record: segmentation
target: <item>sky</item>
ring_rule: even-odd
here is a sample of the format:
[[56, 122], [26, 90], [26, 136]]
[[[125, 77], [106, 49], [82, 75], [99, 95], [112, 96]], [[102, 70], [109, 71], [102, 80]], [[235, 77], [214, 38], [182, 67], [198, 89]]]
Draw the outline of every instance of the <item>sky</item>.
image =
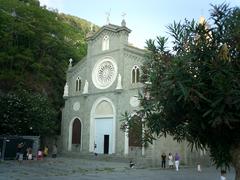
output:
[[170, 25], [175, 21], [177, 22], [185, 20], [183, 19], [193, 20], [191, 19], [199, 20], [200, 16], [204, 16], [207, 20], [209, 17], [209, 11], [211, 8], [210, 4], [218, 5], [224, 2], [229, 3], [231, 7], [234, 6], [240, 6], [240, 0], [170, 0], [40, 0], [41, 5], [45, 5], [49, 8], [59, 9], [57, 10], [63, 13], [73, 15], [85, 19], [101, 27], [101, 26], [106, 25], [107, 20], [107, 13], [111, 13], [109, 18], [111, 24], [121, 25], [121, 22], [123, 18], [123, 13], [126, 14], [124, 18], [127, 24], [127, 27], [132, 30], [131, 34], [129, 36], [129, 42], [135, 46], [141, 48], [145, 48], [145, 43], [147, 39], [154, 39], [158, 36], [169, 36], [167, 32], [166, 26]]

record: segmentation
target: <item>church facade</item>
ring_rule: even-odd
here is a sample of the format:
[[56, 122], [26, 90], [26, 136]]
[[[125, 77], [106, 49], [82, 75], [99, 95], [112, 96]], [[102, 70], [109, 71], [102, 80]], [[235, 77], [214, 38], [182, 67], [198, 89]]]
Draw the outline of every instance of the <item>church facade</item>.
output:
[[78, 63], [73, 67], [71, 61], [70, 62], [66, 78], [66, 84], [64, 90], [65, 105], [62, 112], [62, 130], [61, 135], [62, 139], [63, 151], [86, 153], [92, 152], [100, 154], [112, 154], [122, 156], [137, 156], [159, 161], [161, 153], [178, 152], [183, 158], [181, 159], [187, 163], [196, 156], [190, 156], [190, 152], [185, 143], [179, 144], [173, 141], [171, 137], [158, 139], [151, 145], [144, 147], [136, 141], [136, 135], [142, 135], [142, 133], [132, 135], [121, 130], [122, 122], [124, 111], [134, 115], [134, 111], [139, 108], [140, 103], [138, 97], [143, 85], [139, 82], [141, 73], [141, 66], [145, 59], [145, 51], [141, 49], [132, 46], [128, 44], [128, 37], [131, 30], [127, 28], [123, 19], [121, 26], [110, 24], [103, 26], [96, 32], [87, 37], [88, 45], [88, 51], [86, 56]]

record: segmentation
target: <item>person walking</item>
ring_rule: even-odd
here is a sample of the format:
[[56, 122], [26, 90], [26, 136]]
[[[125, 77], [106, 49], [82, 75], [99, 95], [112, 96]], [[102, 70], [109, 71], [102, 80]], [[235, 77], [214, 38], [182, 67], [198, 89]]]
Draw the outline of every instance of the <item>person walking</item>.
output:
[[178, 153], [176, 153], [174, 158], [175, 162], [175, 167], [177, 172], [179, 170], [180, 156], [179, 157]]
[[173, 157], [172, 153], [169, 153], [168, 158], [168, 162], [169, 168], [173, 168], [174, 163], [173, 162]]
[[164, 153], [163, 152], [161, 156], [162, 164], [162, 168], [166, 168], [166, 154]]

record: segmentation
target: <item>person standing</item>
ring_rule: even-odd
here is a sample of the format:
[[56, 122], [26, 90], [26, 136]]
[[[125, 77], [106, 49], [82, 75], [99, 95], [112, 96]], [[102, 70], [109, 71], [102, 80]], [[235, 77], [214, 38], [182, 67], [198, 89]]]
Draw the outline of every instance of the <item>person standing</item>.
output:
[[37, 160], [43, 160], [43, 153], [42, 149], [38, 149], [37, 156]]
[[225, 173], [226, 175], [226, 171], [225, 170], [221, 170], [221, 173], [220, 180], [226, 180]]
[[173, 162], [173, 158], [172, 153], [169, 153], [168, 158], [168, 162], [169, 168], [173, 168], [174, 163]]
[[17, 143], [16, 154], [16, 160], [19, 160], [19, 156], [21, 149], [21, 143], [19, 143], [18, 145]]
[[179, 169], [180, 157], [178, 154], [178, 153], [176, 153], [174, 158], [175, 162], [176, 171], [180, 170]]
[[32, 160], [33, 156], [32, 158], [32, 149], [33, 148], [29, 147], [27, 149], [27, 160]]
[[44, 149], [43, 153], [44, 157], [47, 157], [48, 155], [48, 146], [45, 146]]
[[52, 154], [52, 158], [56, 158], [57, 156], [57, 145], [55, 144], [53, 145]]
[[98, 144], [94, 143], [94, 155], [97, 156], [98, 155], [97, 152], [97, 145]]
[[18, 160], [20, 164], [23, 160], [24, 150], [24, 143], [23, 142], [19, 144], [18, 144], [17, 148]]
[[162, 162], [162, 168], [166, 168], [166, 154], [164, 153], [163, 152], [161, 156]]

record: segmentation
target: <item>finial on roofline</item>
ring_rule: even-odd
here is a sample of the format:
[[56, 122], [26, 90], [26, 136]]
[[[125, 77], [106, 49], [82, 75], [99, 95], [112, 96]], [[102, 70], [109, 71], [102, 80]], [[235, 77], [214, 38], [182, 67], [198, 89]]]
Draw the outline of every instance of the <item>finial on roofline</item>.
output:
[[126, 13], [124, 11], [122, 14], [122, 19], [121, 26], [126, 27], [126, 23], [125, 19]]
[[93, 32], [93, 23], [91, 23], [90, 28], [90, 32]]
[[106, 15], [106, 23], [107, 25], [110, 24], [110, 17], [111, 9], [105, 13]]
[[204, 16], [204, 12], [203, 14], [204, 10], [202, 8], [201, 11], [201, 15], [199, 19], [199, 24], [203, 24], [202, 25], [206, 23], [206, 20]]

